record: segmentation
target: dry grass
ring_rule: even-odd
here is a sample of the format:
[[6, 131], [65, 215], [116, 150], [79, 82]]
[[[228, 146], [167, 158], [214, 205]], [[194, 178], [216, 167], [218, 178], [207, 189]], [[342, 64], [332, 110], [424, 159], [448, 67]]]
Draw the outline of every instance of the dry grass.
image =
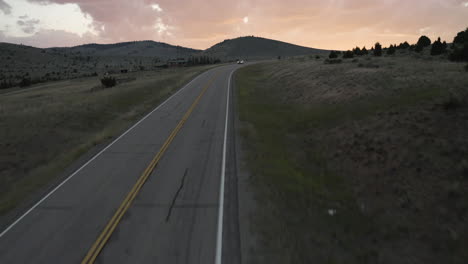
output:
[[[260, 204], [255, 228], [264, 238], [264, 244], [257, 249], [263, 263], [463, 263], [467, 259], [468, 231], [466, 223], [468, 216], [468, 200], [465, 191], [468, 187], [467, 167], [468, 141], [464, 135], [468, 128], [467, 87], [468, 78], [460, 64], [450, 63], [440, 58], [395, 56], [387, 58], [361, 58], [357, 61], [346, 60], [340, 64], [329, 65], [317, 60], [294, 60], [250, 66], [239, 71], [237, 79], [241, 120], [243, 124], [242, 134], [246, 139], [247, 163], [252, 172]], [[333, 216], [328, 213], [330, 209], [336, 210]]]
[[209, 67], [196, 67], [164, 70], [156, 72], [145, 72], [126, 74], [125, 78], [129, 81], [107, 89], [95, 89], [101, 85], [98, 78], [85, 78], [38, 85], [28, 89], [20, 90], [0, 95], [0, 173], [0, 213], [4, 213], [17, 205], [36, 190], [49, 182], [81, 155], [94, 146], [111, 139], [195, 76]]

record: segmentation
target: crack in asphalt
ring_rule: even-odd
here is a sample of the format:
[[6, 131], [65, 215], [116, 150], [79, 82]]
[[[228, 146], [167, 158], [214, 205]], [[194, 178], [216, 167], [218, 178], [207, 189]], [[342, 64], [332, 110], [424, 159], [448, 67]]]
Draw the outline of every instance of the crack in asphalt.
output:
[[173, 198], [172, 202], [169, 208], [168, 213], [166, 217], [166, 222], [168, 222], [170, 218], [171, 214], [178, 196], [184, 185], [185, 179], [187, 175], [188, 171], [188, 168], [186, 168], [184, 174], [182, 178], [181, 183], [174, 197]]

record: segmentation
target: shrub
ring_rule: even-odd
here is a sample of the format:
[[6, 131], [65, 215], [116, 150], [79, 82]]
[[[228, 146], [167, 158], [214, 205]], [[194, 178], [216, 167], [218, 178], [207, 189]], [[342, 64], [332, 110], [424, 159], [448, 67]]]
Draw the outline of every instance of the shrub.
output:
[[390, 46], [387, 50], [387, 55], [391, 55], [395, 54], [396, 50], [396, 49], [394, 45], [390, 45]]
[[399, 49], [407, 49], [411, 46], [410, 45], [409, 43], [405, 41], [404, 43], [400, 43], [398, 47], [396, 48]]
[[338, 58], [338, 53], [335, 51], [331, 51], [329, 55], [329, 58], [332, 59]]
[[445, 42], [445, 45], [442, 43], [440, 37], [433, 43], [431, 50], [431, 55], [436, 56], [436, 55], [440, 55], [446, 52], [446, 48], [447, 46]]
[[452, 48], [453, 50], [449, 57], [451, 59], [449, 60], [458, 61], [468, 61], [468, 29], [465, 29], [467, 30], [458, 33], [453, 42]]
[[343, 53], [343, 58], [346, 59], [353, 58], [354, 56], [354, 52], [349, 50]]
[[363, 49], [361, 51], [362, 55], [368, 55], [369, 53], [367, 49], [365, 48], [367, 47], [363, 47]]
[[427, 47], [431, 45], [431, 40], [426, 36], [421, 36], [418, 41], [417, 44], [417, 46]]
[[362, 50], [358, 47], [354, 48], [353, 51], [354, 55], [361, 56], [363, 55]]
[[425, 46], [420, 45], [416, 45], [416, 48], [415, 46], [414, 51], [415, 51], [419, 53], [423, 51], [424, 47]]
[[326, 64], [338, 64], [342, 63], [342, 60], [340, 59], [327, 59], [323, 62]]
[[31, 79], [30, 78], [26, 78], [26, 77], [22, 79], [19, 84], [20, 87], [26, 87], [32, 85]]
[[451, 61], [468, 61], [468, 43], [467, 45], [461, 46], [456, 46], [452, 52], [449, 57]]
[[107, 88], [108, 88], [112, 87], [116, 85], [116, 79], [114, 77], [108, 76], [106, 76], [101, 79], [101, 81], [102, 85], [106, 87]]
[[453, 43], [456, 44], [464, 44], [468, 42], [468, 28], [464, 31], [459, 32], [455, 38], [454, 39]]
[[0, 89], [6, 89], [14, 86], [14, 85], [11, 80], [7, 81], [8, 80], [3, 80], [0, 84]]
[[382, 47], [380, 43], [378, 41], [375, 45], [374, 50], [374, 56], [382, 56]]

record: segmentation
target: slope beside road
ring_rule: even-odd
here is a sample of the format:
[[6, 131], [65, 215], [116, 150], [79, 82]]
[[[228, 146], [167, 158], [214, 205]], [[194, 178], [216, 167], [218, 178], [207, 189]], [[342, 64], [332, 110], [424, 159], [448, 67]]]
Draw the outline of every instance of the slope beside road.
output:
[[[227, 149], [232, 135], [228, 128], [228, 112], [230, 78], [238, 66], [231, 65], [217, 68], [203, 73], [158, 107], [74, 173], [0, 234], [0, 263], [107, 263], [208, 263], [221, 262], [221, 252], [231, 260], [240, 259], [239, 247], [231, 246], [238, 244], [238, 234], [228, 232], [223, 236], [223, 195], [225, 167], [231, 157], [226, 157]], [[222, 249], [223, 241], [227, 243], [227, 249]]]

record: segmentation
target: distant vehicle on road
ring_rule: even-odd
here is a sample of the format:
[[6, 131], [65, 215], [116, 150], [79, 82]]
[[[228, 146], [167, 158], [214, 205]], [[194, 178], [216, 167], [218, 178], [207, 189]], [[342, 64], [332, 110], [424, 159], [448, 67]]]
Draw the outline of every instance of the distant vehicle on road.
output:
[[238, 59], [237, 64], [244, 64], [244, 60], [239, 60]]

